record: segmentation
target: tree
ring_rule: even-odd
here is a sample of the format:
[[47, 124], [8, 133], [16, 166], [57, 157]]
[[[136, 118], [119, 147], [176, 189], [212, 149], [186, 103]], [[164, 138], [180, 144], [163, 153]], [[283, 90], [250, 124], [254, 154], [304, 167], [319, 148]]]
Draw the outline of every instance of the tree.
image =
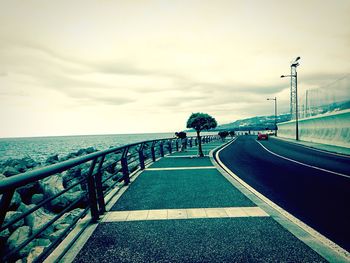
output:
[[200, 132], [204, 130], [208, 130], [216, 127], [217, 125], [215, 118], [205, 113], [192, 113], [187, 122], [187, 128], [192, 128], [196, 131], [197, 135], [198, 147], [198, 153], [199, 157], [203, 157], [204, 155], [202, 150], [202, 146], [201, 141]]
[[186, 132], [180, 131], [182, 132], [175, 132], [175, 134], [178, 138], [183, 139], [187, 137], [187, 136]]
[[225, 138], [229, 135], [229, 132], [227, 131], [220, 131], [218, 134], [221, 138], [224, 143]]

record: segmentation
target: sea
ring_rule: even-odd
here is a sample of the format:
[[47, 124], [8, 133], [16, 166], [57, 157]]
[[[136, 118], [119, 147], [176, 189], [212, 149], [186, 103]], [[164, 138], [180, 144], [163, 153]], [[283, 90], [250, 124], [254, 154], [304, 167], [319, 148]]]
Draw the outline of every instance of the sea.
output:
[[[77, 152], [79, 149], [93, 147], [98, 150], [104, 150], [113, 147], [117, 147], [137, 142], [156, 139], [173, 138], [175, 133], [146, 133], [144, 134], [131, 134], [97, 135], [62, 136], [38, 137], [14, 138], [0, 138], [0, 161], [4, 161], [13, 158], [17, 159], [20, 158], [29, 157], [38, 162], [43, 162], [50, 156], [57, 154], [61, 157], [73, 152]], [[195, 132], [188, 132], [187, 136], [195, 136]], [[214, 133], [202, 132], [203, 135]]]

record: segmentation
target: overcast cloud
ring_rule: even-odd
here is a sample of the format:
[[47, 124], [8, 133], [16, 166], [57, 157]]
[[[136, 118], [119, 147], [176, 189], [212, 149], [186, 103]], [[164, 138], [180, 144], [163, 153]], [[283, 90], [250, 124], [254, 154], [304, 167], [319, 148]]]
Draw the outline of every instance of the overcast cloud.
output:
[[311, 88], [317, 88], [350, 73], [350, 0], [318, 1], [233, 1], [133, 1], [129, 0], [77, 1], [35, 1], [0, 0], [0, 137], [84, 134], [164, 132], [183, 130], [190, 114], [197, 111], [210, 113], [221, 124], [247, 117], [272, 114], [274, 105], [265, 99], [277, 95], [280, 111], [289, 112], [289, 79], [280, 79], [280, 75], [289, 73], [289, 64], [294, 57], [301, 56], [300, 65], [298, 69], [300, 94]]

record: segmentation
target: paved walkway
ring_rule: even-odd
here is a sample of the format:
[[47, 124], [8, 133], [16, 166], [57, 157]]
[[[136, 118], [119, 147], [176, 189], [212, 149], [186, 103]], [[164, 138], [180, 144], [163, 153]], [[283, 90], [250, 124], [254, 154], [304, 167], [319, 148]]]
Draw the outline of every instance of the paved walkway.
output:
[[[190, 150], [182, 153], [178, 152], [158, 161], [142, 172], [121, 196], [102, 220], [75, 258], [73, 262], [273, 262], [326, 262], [321, 256], [289, 232], [239, 190], [216, 169], [209, 157], [198, 158], [194, 156], [196, 150]], [[204, 150], [206, 155], [221, 144], [217, 142], [204, 145]]]

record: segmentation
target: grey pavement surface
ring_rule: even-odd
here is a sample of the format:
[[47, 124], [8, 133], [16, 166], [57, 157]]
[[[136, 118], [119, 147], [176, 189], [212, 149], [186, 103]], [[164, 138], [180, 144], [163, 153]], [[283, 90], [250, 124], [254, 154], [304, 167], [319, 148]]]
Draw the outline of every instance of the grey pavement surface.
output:
[[181, 220], [124, 222], [100, 224], [95, 232], [74, 262], [205, 262], [326, 262], [326, 261], [283, 228], [271, 218], [224, 218], [220, 219], [203, 219]]
[[[108, 222], [99, 223], [96, 229], [75, 258], [74, 262], [326, 262], [322, 257], [298, 239], [270, 217], [258, 217], [176, 219]], [[151, 166], [168, 168], [184, 166], [184, 170], [155, 170], [143, 171], [129, 187], [113, 207], [111, 211], [128, 211], [158, 209], [248, 207], [256, 207], [256, 205], [240, 192], [219, 172], [215, 169], [198, 169], [205, 166], [210, 166], [209, 158], [165, 158]], [[204, 147], [207, 152], [222, 143], [215, 143]], [[188, 153], [174, 153], [173, 156], [186, 156]], [[189, 168], [198, 167], [197, 169], [185, 170]]]

